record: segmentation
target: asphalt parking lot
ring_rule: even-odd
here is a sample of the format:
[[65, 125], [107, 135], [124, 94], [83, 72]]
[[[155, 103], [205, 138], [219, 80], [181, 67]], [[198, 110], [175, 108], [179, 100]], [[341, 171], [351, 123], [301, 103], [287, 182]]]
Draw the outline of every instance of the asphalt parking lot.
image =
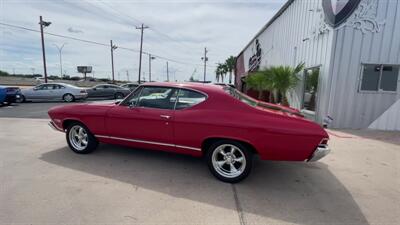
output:
[[269, 162], [256, 159], [252, 174], [243, 182], [233, 185], [220, 182], [211, 175], [202, 160], [185, 156], [102, 144], [94, 153], [87, 155], [78, 155], [69, 150], [63, 133], [53, 131], [47, 125], [47, 108], [61, 103], [26, 103], [9, 107], [0, 107], [0, 224], [238, 224], [242, 225], [251, 224], [400, 224], [400, 132], [330, 130], [332, 153], [317, 163]]

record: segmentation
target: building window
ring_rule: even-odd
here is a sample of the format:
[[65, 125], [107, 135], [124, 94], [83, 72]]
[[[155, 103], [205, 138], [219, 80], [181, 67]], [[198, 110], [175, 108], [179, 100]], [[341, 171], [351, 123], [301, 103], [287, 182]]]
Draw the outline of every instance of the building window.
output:
[[319, 80], [320, 68], [318, 67], [313, 67], [315, 68], [306, 69], [304, 75], [304, 82], [303, 103], [303, 109], [315, 112], [318, 100], [318, 86]]
[[363, 67], [362, 78], [361, 82], [360, 91], [386, 92], [396, 92], [397, 88], [398, 79], [399, 71], [400, 66], [396, 65], [371, 64], [370, 64], [364, 64]]

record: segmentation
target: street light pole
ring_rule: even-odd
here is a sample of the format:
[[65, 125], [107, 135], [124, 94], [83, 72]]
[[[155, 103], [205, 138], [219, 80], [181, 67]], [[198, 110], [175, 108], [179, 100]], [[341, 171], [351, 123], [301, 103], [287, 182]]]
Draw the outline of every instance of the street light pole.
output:
[[150, 55], [152, 54], [149, 54], [149, 82], [151, 82], [151, 61], [155, 59], [156, 58]]
[[112, 82], [115, 83], [114, 70], [114, 64], [113, 53], [116, 48], [117, 50], [117, 46], [115, 44], [114, 46], [112, 40], [110, 40], [111, 57], [112, 73]]
[[139, 85], [141, 81], [141, 69], [142, 55], [143, 39], [143, 33], [144, 29], [149, 28], [148, 26], [144, 26], [143, 22], [141, 25], [141, 27], [136, 27], [136, 29], [140, 29], [141, 31], [141, 36], [140, 49], [139, 66], [138, 81]]
[[62, 50], [66, 43], [63, 43], [61, 47], [57, 46], [59, 45], [54, 44], [58, 50], [59, 52], [60, 68], [60, 76], [61, 78], [63, 77], [62, 70], [63, 72], [62, 65]]
[[169, 82], [169, 73], [168, 60], [166, 63], [167, 79], [167, 82]]
[[205, 84], [206, 81], [206, 65], [208, 60], [207, 55], [207, 51], [208, 53], [206, 46], [204, 49], [204, 57], [203, 57], [200, 59], [204, 60], [204, 76], [203, 80]]
[[47, 71], [46, 64], [45, 51], [44, 36], [43, 29], [51, 24], [51, 22], [49, 22], [43, 21], [42, 16], [40, 16], [40, 23], [39, 21], [41, 36], [42, 49], [43, 63], [44, 69], [45, 83], [47, 83]]

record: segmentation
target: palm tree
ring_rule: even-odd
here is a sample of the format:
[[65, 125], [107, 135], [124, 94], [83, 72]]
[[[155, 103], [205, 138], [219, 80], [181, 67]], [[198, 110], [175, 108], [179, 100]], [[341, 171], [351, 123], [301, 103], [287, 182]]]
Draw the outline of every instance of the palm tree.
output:
[[290, 90], [294, 88], [297, 84], [299, 80], [297, 76], [298, 73], [304, 69], [304, 63], [300, 63], [294, 68], [287, 66], [273, 66], [269, 68], [269, 71], [272, 77], [273, 87], [274, 90], [277, 95], [275, 99], [277, 99], [279, 103], [283, 104], [284, 105], [288, 105], [288, 102], [286, 97], [286, 93]]
[[252, 74], [246, 77], [246, 86], [257, 91], [258, 93], [258, 99], [261, 100], [263, 92], [263, 91], [268, 90], [271, 84], [270, 84], [268, 79], [265, 73], [259, 71], [257, 72]]
[[[269, 102], [273, 102], [273, 98], [272, 94], [274, 90], [273, 81], [273, 77], [271, 73], [269, 68], [263, 68], [251, 74], [249, 77], [252, 76], [256, 75], [257, 77], [258, 78], [253, 78], [259, 81], [261, 83], [259, 84], [251, 84], [249, 85], [246, 79], [246, 85], [251, 88], [257, 90], [259, 93], [259, 100], [262, 97], [260, 92], [267, 91], [269, 92], [268, 100]], [[254, 81], [249, 81], [252, 82]], [[260, 87], [256, 87], [257, 86], [258, 86]]]
[[223, 67], [221, 63], [220, 62], [217, 66], [215, 73], [216, 73], [216, 79], [218, 83], [221, 78], [223, 82]]
[[224, 64], [221, 64], [221, 70], [222, 74], [221, 77], [223, 83], [224, 81], [224, 79], [229, 70], [229, 69], [226, 63], [222, 63]]
[[227, 70], [229, 73], [229, 84], [233, 83], [232, 82], [232, 71], [233, 73], [235, 69], [236, 59], [234, 56], [231, 56], [226, 60], [225, 65], [227, 66]]

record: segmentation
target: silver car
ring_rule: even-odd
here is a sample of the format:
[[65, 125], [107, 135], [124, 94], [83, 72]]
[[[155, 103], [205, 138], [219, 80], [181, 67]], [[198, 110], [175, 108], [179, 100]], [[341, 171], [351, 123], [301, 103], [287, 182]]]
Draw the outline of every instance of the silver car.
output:
[[41, 84], [36, 86], [32, 88], [22, 89], [21, 92], [21, 101], [33, 101], [56, 100], [62, 100], [66, 102], [72, 102], [76, 100], [82, 99], [86, 99], [88, 95], [85, 89], [74, 86], [69, 84], [61, 83], [53, 83], [49, 84]]

